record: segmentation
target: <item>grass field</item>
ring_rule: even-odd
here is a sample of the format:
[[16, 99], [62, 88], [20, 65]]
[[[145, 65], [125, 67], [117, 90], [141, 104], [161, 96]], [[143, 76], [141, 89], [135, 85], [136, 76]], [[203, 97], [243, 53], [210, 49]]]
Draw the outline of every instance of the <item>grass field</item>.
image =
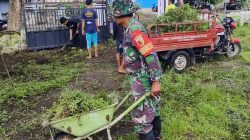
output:
[[[68, 89], [81, 90], [88, 94], [93, 94], [114, 93], [119, 97], [123, 97], [129, 90], [129, 85], [127, 76], [117, 74], [114, 56], [114, 48], [112, 44], [108, 47], [102, 47], [101, 51], [100, 58], [91, 60], [84, 60], [82, 54], [77, 50], [72, 50], [64, 52], [60, 52], [57, 50], [50, 50], [35, 52], [19, 52], [15, 54], [4, 55], [12, 78], [8, 79], [1, 60], [0, 62], [0, 138], [15, 140], [25, 139], [44, 140], [49, 138], [49, 132], [47, 128], [42, 128], [40, 125], [44, 118], [44, 114], [50, 110], [53, 104], [57, 103], [61, 93]], [[178, 74], [165, 68], [161, 82], [162, 86], [162, 100], [161, 117], [163, 121], [162, 135], [164, 140], [201, 139], [221, 139], [244, 140], [250, 139], [250, 53], [250, 25], [238, 28], [233, 36], [240, 38], [242, 42], [242, 54], [236, 59], [230, 60], [223, 56], [217, 56], [202, 60], [183, 74]], [[129, 116], [117, 124], [112, 130], [115, 140], [132, 140], [136, 139], [136, 135], [132, 131], [130, 118]], [[105, 132], [94, 136], [95, 139], [106, 139]], [[123, 108], [124, 109], [130, 105], [128, 101]]]
[[[250, 139], [250, 100], [249, 102], [250, 94], [250, 55], [250, 26], [244, 26], [235, 31], [234, 36], [240, 38], [242, 42], [242, 54], [235, 60], [229, 60], [222, 56], [218, 58], [212, 58], [191, 68], [186, 72], [182, 74], [176, 74], [175, 72], [166, 70], [161, 82], [162, 84], [162, 107], [161, 111], [163, 123], [162, 134], [164, 140], [203, 139], [212, 139], [216, 140], [221, 139], [244, 140]], [[119, 140], [125, 140], [136, 139], [134, 135], [130, 135], [125, 137], [120, 137]]]
[[248, 63], [249, 65], [250, 61], [250, 38], [249, 33], [250, 35], [250, 28], [249, 30], [250, 25], [245, 25], [245, 26], [238, 28], [234, 35], [234, 36], [238, 37], [241, 41], [242, 46], [243, 50], [241, 54], [242, 59], [243, 57], [244, 62]]

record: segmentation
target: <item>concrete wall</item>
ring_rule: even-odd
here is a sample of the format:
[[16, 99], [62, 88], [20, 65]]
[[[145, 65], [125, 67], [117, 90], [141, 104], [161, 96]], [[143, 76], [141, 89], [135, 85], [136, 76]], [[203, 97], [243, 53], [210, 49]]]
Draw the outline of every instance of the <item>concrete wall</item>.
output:
[[9, 4], [9, 0], [0, 0], [0, 16], [0, 20], [2, 20], [2, 14], [1, 13], [5, 13], [8, 12]]

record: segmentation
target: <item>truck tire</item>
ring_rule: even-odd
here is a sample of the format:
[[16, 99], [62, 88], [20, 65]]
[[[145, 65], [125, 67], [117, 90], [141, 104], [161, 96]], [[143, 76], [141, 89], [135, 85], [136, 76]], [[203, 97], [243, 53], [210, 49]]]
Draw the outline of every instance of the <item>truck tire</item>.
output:
[[237, 10], [237, 5], [235, 5], [233, 9], [233, 10]]
[[191, 58], [189, 54], [187, 52], [183, 51], [179, 51], [177, 52], [171, 56], [170, 63], [170, 67], [174, 69], [176, 72], [180, 73], [186, 70], [191, 64]]
[[228, 58], [234, 58], [238, 56], [241, 51], [241, 47], [240, 43], [231, 43], [229, 47], [227, 48], [226, 55]]

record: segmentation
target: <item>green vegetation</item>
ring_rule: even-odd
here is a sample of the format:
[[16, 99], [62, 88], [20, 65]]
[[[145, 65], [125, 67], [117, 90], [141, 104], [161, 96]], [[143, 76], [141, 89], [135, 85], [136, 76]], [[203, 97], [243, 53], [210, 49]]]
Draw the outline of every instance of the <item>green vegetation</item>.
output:
[[113, 103], [111, 99], [106, 96], [110, 93], [107, 93], [99, 94], [95, 96], [81, 91], [79, 90], [74, 90], [66, 89], [66, 90], [62, 92], [59, 99], [49, 111], [49, 120], [60, 119], [61, 119], [72, 116], [87, 113], [94, 110], [101, 109], [110, 105]]
[[242, 51], [241, 55], [240, 55], [245, 62], [250, 63], [250, 35], [249, 37], [250, 33], [250, 25], [247, 24], [242, 27], [239, 27], [235, 32], [233, 35], [241, 40], [241, 43], [243, 51]]
[[[171, 9], [163, 15], [156, 19], [155, 24], [170, 24], [168, 25], [159, 25], [158, 28], [158, 32], [161, 33], [172, 32], [176, 30], [175, 23], [181, 23], [194, 22], [199, 20], [199, 14], [198, 10], [194, 9], [190, 6], [187, 4], [186, 4], [181, 7], [178, 7], [174, 9]], [[183, 25], [179, 25], [177, 29], [177, 31], [193, 31], [194, 29], [194, 25], [192, 24], [187, 24]], [[209, 24], [207, 23], [202, 23], [197, 25], [197, 30], [201, 31], [205, 30], [209, 28]], [[154, 30], [155, 30], [156, 27], [155, 26], [151, 28]]]
[[160, 16], [157, 20], [157, 23], [167, 23], [184, 22], [197, 21], [199, 19], [198, 14], [198, 10], [192, 8], [188, 5], [186, 4], [181, 7], [177, 7], [174, 9], [170, 9], [167, 13], [166, 11], [165, 15]]
[[[48, 139], [49, 129], [41, 127], [41, 123], [44, 118], [44, 114], [56, 114], [50, 118], [59, 118], [75, 114], [79, 114], [78, 110], [82, 109], [86, 112], [108, 105], [110, 103], [107, 99], [108, 94], [115, 91], [115, 95], [121, 99], [129, 89], [128, 77], [116, 74], [114, 47], [105, 47], [105, 49], [101, 49], [100, 58], [96, 58], [92, 60], [84, 60], [82, 53], [76, 50], [61, 52], [57, 50], [51, 50], [35, 52], [19, 52], [15, 54], [8, 55], [4, 55], [11, 75], [9, 80], [0, 62], [0, 137], [4, 139]], [[233, 35], [241, 39], [242, 47], [242, 53], [236, 60], [230, 60], [222, 56], [214, 56], [203, 60], [182, 74], [178, 74], [166, 68], [161, 82], [162, 86], [162, 103], [161, 114], [163, 122], [162, 135], [164, 140], [199, 139], [222, 139], [245, 140], [250, 139], [250, 67], [247, 63], [250, 63], [250, 40], [249, 36], [250, 32], [250, 26], [246, 25], [238, 28]], [[132, 119], [128, 116], [114, 126], [112, 134], [118, 140], [136, 140], [136, 135], [131, 131], [119, 134], [125, 130], [130, 129], [129, 123]], [[118, 114], [131, 104], [128, 100]], [[112, 46], [113, 41], [111, 39], [106, 46]], [[96, 135], [105, 139], [106, 135]], [[83, 108], [79, 108], [81, 103]], [[65, 109], [69, 111], [60, 111]]]
[[[214, 58], [202, 64], [198, 64], [183, 74], [178, 74], [172, 71], [165, 71], [161, 82], [162, 88], [162, 102], [161, 117], [163, 121], [162, 135], [164, 140], [200, 139], [222, 139], [245, 140], [250, 139], [250, 71], [250, 67], [246, 64], [242, 63], [240, 59], [242, 58], [249, 63], [250, 50], [249, 43], [250, 45], [249, 39], [250, 26], [244, 26], [235, 31], [234, 36], [240, 38], [242, 42], [242, 47], [243, 49], [239, 60], [233, 60], [229, 61], [222, 57], [218, 58]], [[129, 134], [128, 136], [119, 137], [118, 140], [136, 140], [136, 134]], [[221, 62], [220, 60], [225, 61], [227, 62]]]
[[[249, 68], [239, 67], [232, 70], [224, 70], [228, 68], [216, 67], [215, 66], [221, 63], [214, 63], [210, 62], [197, 66], [184, 74], [177, 74], [171, 71], [165, 73], [161, 82], [162, 84], [162, 102], [161, 117], [163, 121], [162, 135], [165, 140], [176, 140], [192, 138], [195, 139], [234, 139], [245, 140], [250, 138], [250, 111], [249, 100], [250, 72]], [[125, 137], [120, 138], [119, 140], [136, 140], [133, 134], [128, 136], [133, 138], [133, 139]], [[233, 67], [233, 65], [229, 65], [229, 67]]]
[[[78, 67], [80, 68], [80, 63], [70, 63], [70, 59], [75, 56], [68, 56], [64, 55], [64, 61], [66, 64], [62, 63], [58, 58], [53, 58], [56, 52], [50, 54], [46, 54], [45, 52], [41, 52], [37, 54], [31, 54], [35, 59], [31, 59], [24, 63], [18, 63], [10, 67], [10, 72], [14, 75], [10, 79], [6, 79], [0, 80], [1, 85], [0, 92], [0, 104], [7, 100], [6, 99], [14, 97], [21, 98], [32, 95], [36, 95], [39, 93], [45, 92], [51, 89], [61, 87], [65, 85], [71, 81], [75, 76], [79, 70]], [[20, 53], [19, 56], [24, 58], [29, 54]], [[52, 59], [57, 60], [51, 64]], [[84, 69], [80, 70], [83, 71]], [[70, 54], [73, 55], [75, 54]], [[58, 57], [60, 56], [55, 56]]]
[[[47, 108], [49, 108], [57, 97], [58, 93], [57, 95], [56, 90], [67, 86], [70, 81], [75, 78], [78, 72], [88, 69], [82, 66], [80, 62], [72, 63], [73, 60], [81, 55], [81, 53], [77, 51], [72, 51], [65, 53], [61, 53], [58, 51], [41, 51], [39, 52], [19, 52], [15, 54], [11, 55], [5, 55], [6, 62], [8, 67], [10, 71], [11, 78], [7, 78], [2, 62], [0, 62], [0, 111], [1, 109], [0, 118], [0, 136], [5, 139], [14, 139], [13, 136], [25, 133], [27, 133], [27, 137], [30, 137], [30, 129], [39, 128], [40, 124], [40, 117], [43, 111]], [[11, 123], [8, 122], [11, 120]]]
[[[218, 4], [225, 1], [223, 0], [209, 0], [208, 2], [215, 5], [216, 4]], [[184, 3], [188, 3], [190, 1], [188, 0], [184, 0]], [[201, 0], [203, 1], [198, 1], [202, 3], [203, 2], [207, 2], [207, 0]], [[244, 1], [245, 1], [246, 0], [244, 0]]]
[[69, 4], [65, 4], [65, 9], [66, 7], [65, 12], [66, 16], [69, 17], [76, 16], [80, 16], [81, 15], [81, 11], [86, 8], [86, 4], [85, 3], [81, 3], [77, 5], [75, 4], [71, 4], [67, 3]]
[[216, 68], [211, 64], [201, 66], [197, 67], [198, 71], [190, 71], [183, 75], [181, 75], [171, 72], [165, 74], [162, 80], [163, 98], [162, 117], [167, 119], [165, 120], [163, 126], [163, 133], [164, 137], [172, 139], [183, 139], [189, 135], [195, 138], [207, 139], [237, 139], [241, 137], [241, 139], [249, 139], [250, 137], [249, 133], [250, 129], [250, 108], [248, 98], [248, 93], [244, 92], [244, 88], [249, 88], [250, 82], [249, 68], [235, 68], [234, 70], [226, 71], [222, 71], [221, 68]]
[[[113, 75], [116, 65], [109, 60], [113, 54], [113, 48], [107, 49], [108, 53], [100, 46], [102, 53], [107, 54], [107, 59], [101, 63], [102, 59], [93, 59], [92, 61], [84, 60], [82, 52], [78, 50], [65, 50], [65, 52], [61, 52], [58, 50], [50, 50], [35, 52], [19, 52], [15, 54], [4, 55], [11, 75], [10, 79], [8, 78], [1, 61], [0, 62], [0, 137], [7, 140], [10, 139], [31, 139], [48, 139], [49, 129], [42, 129], [41, 124], [45, 117], [56, 118], [62, 118], [73, 115], [87, 112], [110, 105], [111, 101], [107, 96], [117, 90], [120, 90], [128, 84], [123, 83], [123, 78]], [[60, 108], [69, 113], [60, 114]], [[126, 90], [123, 90], [117, 93], [123, 94]], [[79, 102], [82, 106], [82, 109], [78, 107]], [[108, 45], [114, 41], [109, 41], [107, 45]]]
[[[41, 93], [54, 88], [60, 87], [68, 83], [72, 79], [74, 78], [74, 74], [76, 74], [76, 69], [73, 69], [68, 66], [63, 66], [59, 67], [57, 66], [53, 67], [56, 69], [51, 68], [51, 66], [36, 66], [32, 64], [30, 64], [26, 70], [30, 72], [29, 70], [34, 70], [41, 71], [40, 75], [41, 74], [46, 80], [44, 80], [40, 81], [36, 79], [32, 79], [28, 81], [23, 82], [18, 80], [19, 79], [12, 78], [5, 80], [2, 84], [1, 82], [0, 97], [1, 95], [0, 103], [2, 103], [7, 99], [13, 97], [19, 97], [21, 98], [32, 95], [36, 95], [37, 93]], [[40, 78], [42, 78], [41, 77], [37, 77]]]
[[20, 44], [21, 39], [20, 35], [16, 34], [12, 34], [14, 35], [4, 35], [0, 37], [0, 48], [3, 47], [13, 47]]
[[79, 8], [80, 6], [81, 11], [82, 10], [86, 8], [86, 4], [84, 3], [80, 3]]

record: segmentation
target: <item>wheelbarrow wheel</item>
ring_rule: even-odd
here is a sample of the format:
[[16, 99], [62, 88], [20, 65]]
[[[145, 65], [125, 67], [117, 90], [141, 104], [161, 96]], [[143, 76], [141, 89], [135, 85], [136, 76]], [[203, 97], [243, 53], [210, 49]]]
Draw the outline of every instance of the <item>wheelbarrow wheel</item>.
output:
[[72, 140], [75, 138], [71, 135], [66, 133], [59, 133], [55, 135], [54, 140]]

